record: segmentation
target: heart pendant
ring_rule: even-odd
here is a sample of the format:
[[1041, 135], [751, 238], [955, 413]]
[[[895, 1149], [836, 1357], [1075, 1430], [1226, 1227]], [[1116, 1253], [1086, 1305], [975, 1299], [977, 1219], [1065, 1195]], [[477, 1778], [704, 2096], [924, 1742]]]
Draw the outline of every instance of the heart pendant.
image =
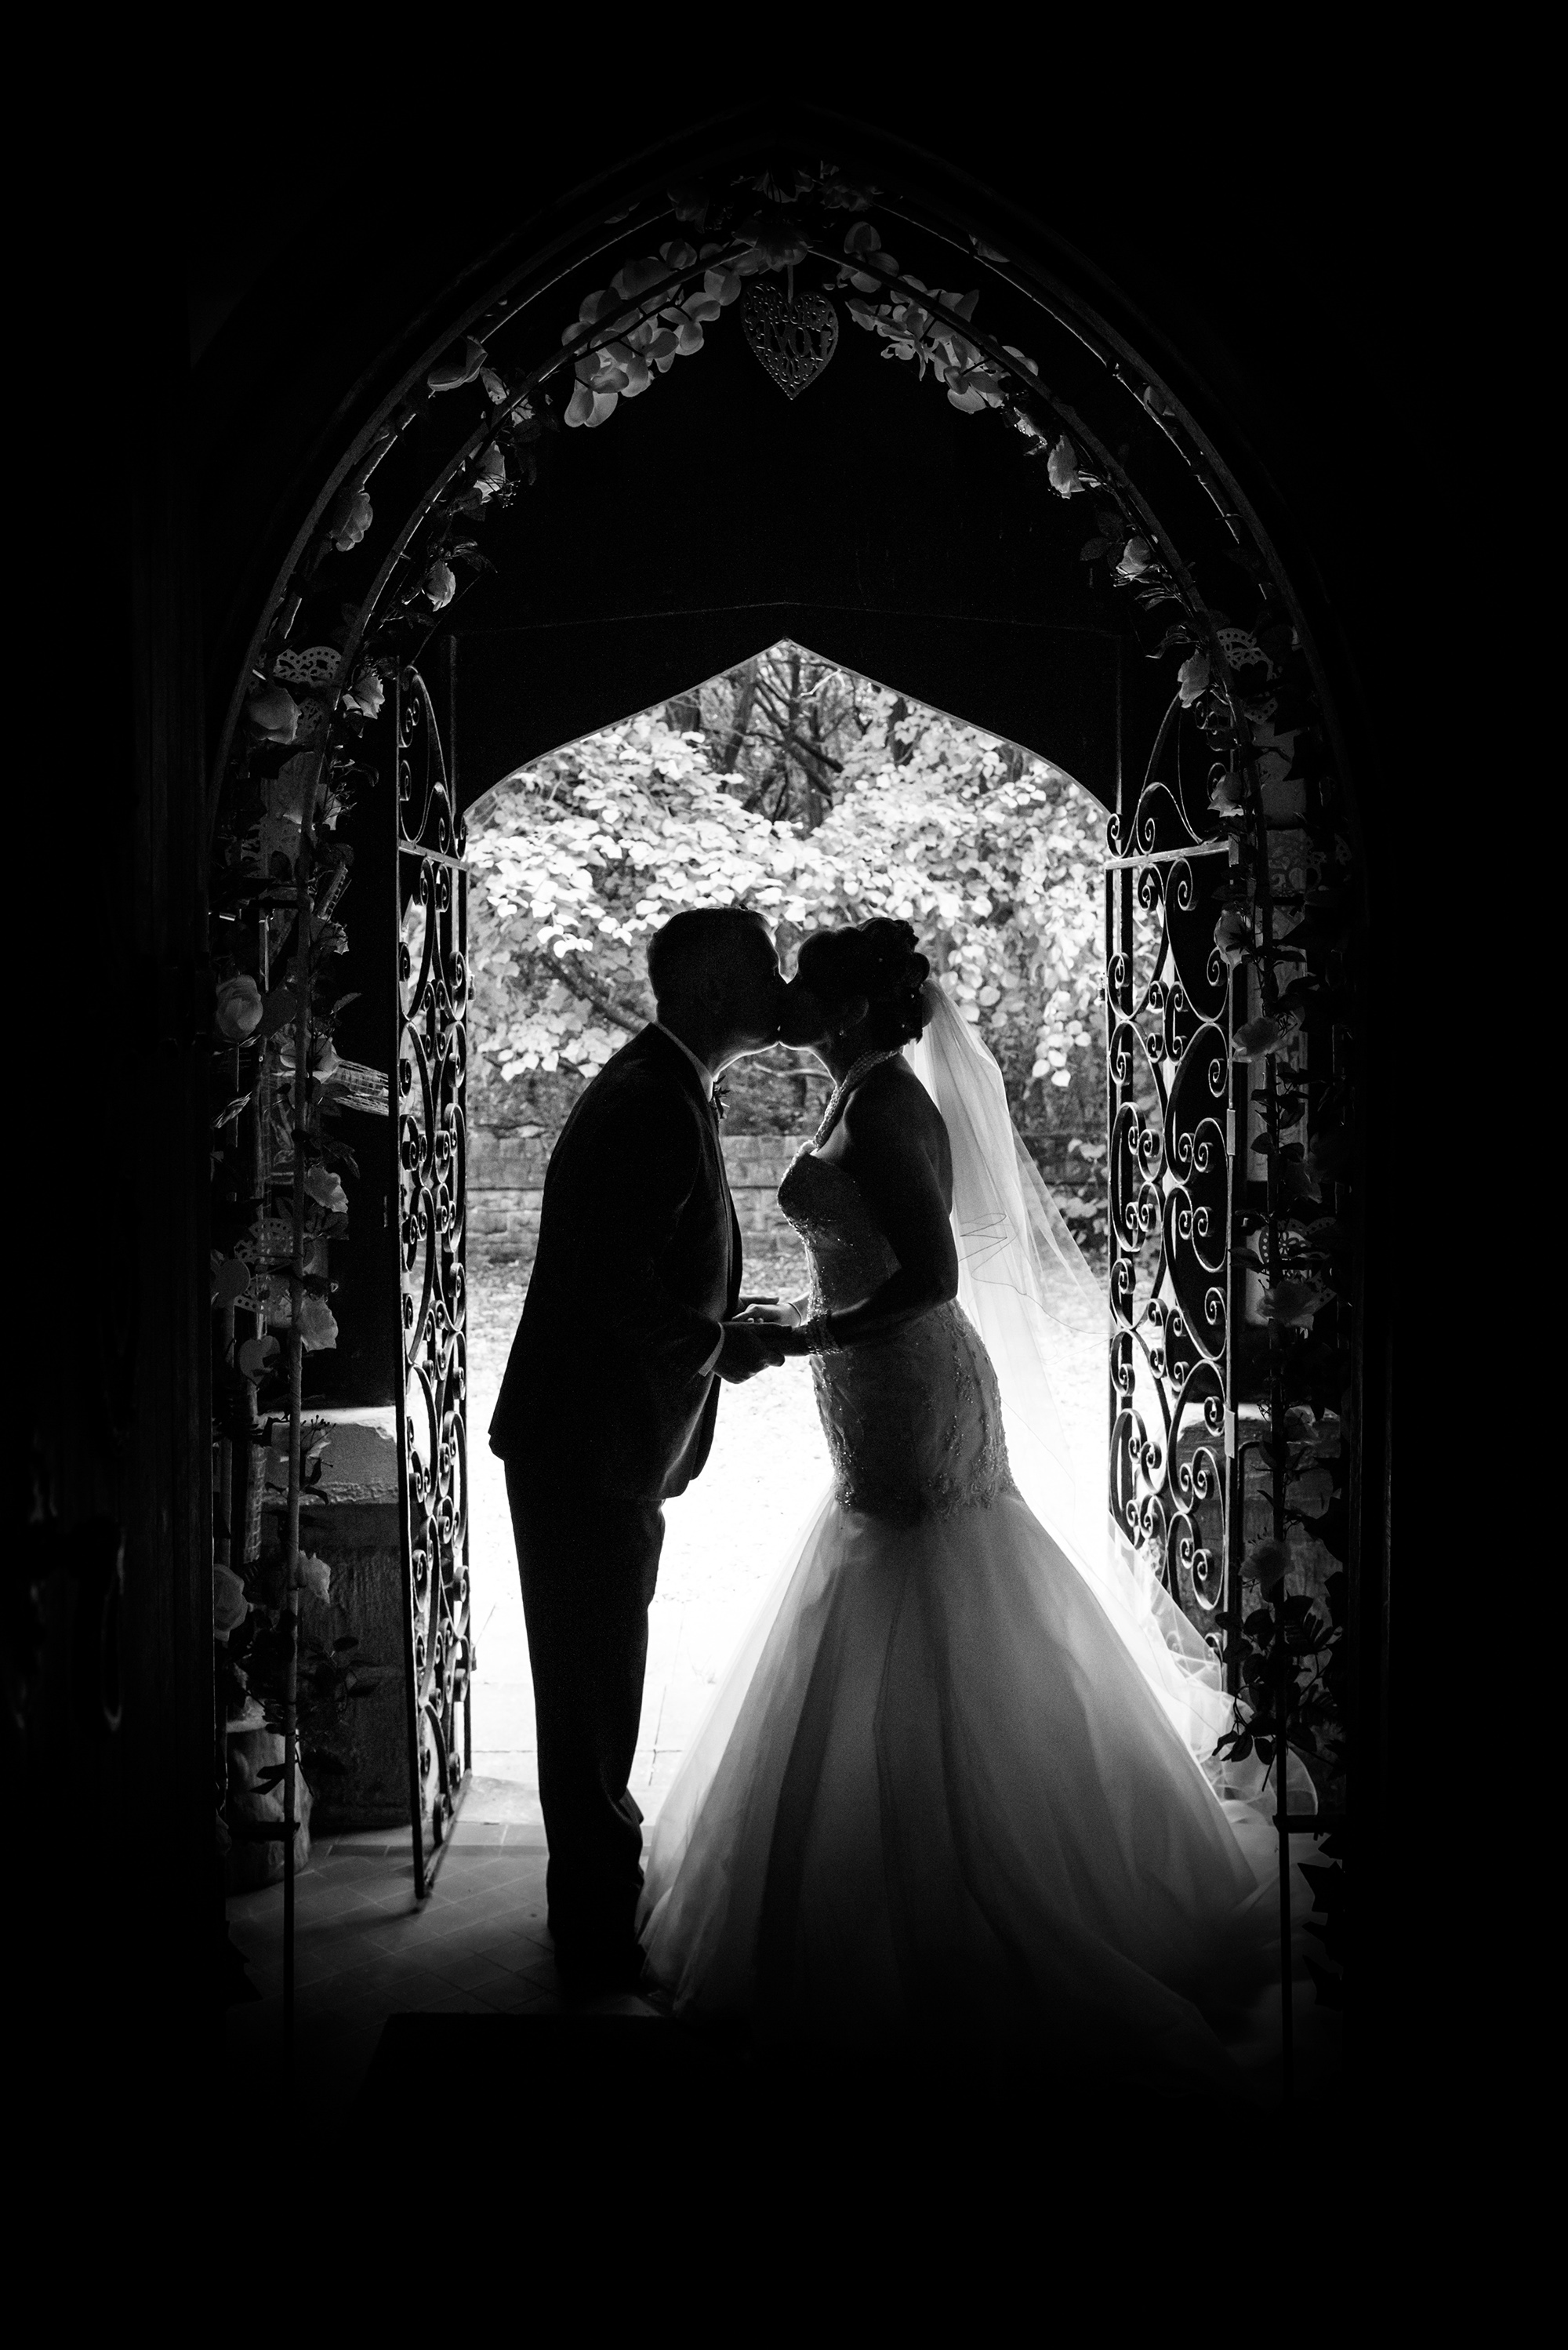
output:
[[822, 373], [836, 350], [839, 326], [832, 303], [822, 295], [806, 291], [790, 300], [775, 278], [753, 280], [742, 299], [742, 321], [746, 338], [759, 363], [792, 401]]

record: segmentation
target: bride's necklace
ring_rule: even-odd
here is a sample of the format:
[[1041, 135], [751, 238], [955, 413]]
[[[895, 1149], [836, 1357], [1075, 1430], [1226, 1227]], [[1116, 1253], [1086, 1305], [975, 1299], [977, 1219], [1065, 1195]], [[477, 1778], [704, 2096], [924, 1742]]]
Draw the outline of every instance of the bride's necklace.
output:
[[900, 1047], [870, 1049], [858, 1056], [836, 1088], [809, 1146], [813, 1151], [819, 1150], [830, 1135], [842, 1115], [850, 1094], [871, 1070], [883, 1062], [896, 1057]]

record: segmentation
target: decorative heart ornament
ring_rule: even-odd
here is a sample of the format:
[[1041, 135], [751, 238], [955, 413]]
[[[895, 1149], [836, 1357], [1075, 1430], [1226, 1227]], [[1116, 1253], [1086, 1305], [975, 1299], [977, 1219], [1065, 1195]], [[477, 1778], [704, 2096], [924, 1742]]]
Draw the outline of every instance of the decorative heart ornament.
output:
[[790, 299], [776, 277], [752, 280], [746, 288], [741, 303], [742, 327], [749, 344], [759, 363], [792, 401], [824, 371], [835, 353], [838, 338], [838, 322], [832, 304], [824, 295], [805, 291]]

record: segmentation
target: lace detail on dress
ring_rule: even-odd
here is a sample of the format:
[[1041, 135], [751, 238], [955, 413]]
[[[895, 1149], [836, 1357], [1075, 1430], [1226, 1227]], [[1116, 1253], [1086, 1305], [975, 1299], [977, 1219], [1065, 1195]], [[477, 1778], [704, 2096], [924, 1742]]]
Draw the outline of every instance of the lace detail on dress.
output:
[[[938, 1306], [885, 1340], [812, 1358], [818, 1409], [834, 1463], [837, 1496], [844, 1508], [903, 1523], [990, 1504], [1000, 1492], [1013, 1491], [1003, 1436], [997, 1379], [983, 1344], [956, 1301]], [[839, 1311], [863, 1300], [896, 1270], [897, 1260], [851, 1175], [806, 1150], [790, 1167], [777, 1194], [782, 1211], [801, 1234], [808, 1253], [812, 1313]]]

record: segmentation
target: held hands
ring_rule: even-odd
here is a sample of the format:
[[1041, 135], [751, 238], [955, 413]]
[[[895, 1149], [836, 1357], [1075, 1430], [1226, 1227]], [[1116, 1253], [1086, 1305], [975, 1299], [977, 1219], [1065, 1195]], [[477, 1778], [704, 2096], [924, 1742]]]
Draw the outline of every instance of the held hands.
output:
[[730, 1383], [744, 1383], [764, 1368], [776, 1367], [784, 1357], [784, 1332], [755, 1317], [755, 1309], [751, 1315], [723, 1324], [723, 1343], [715, 1368], [717, 1375]]
[[773, 1298], [742, 1299], [745, 1310], [735, 1324], [725, 1326], [732, 1330], [743, 1326], [767, 1331], [776, 1349], [775, 1359], [805, 1356], [812, 1350], [810, 1338], [805, 1334], [805, 1299], [781, 1304]]

